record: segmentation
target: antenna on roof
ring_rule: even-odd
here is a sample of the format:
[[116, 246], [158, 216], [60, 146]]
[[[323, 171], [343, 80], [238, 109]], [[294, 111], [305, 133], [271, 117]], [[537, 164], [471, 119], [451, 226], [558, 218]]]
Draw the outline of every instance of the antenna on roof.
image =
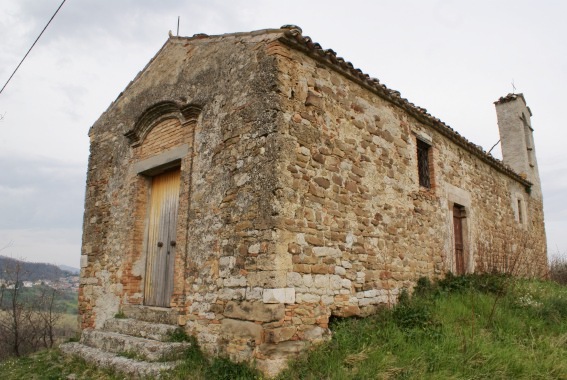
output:
[[516, 88], [514, 83], [514, 79], [512, 79], [512, 84], [511, 82], [513, 90], [513, 92], [511, 93], [515, 94]]
[[177, 31], [177, 36], [179, 36], [179, 28], [180, 20], [180, 16], [178, 16]]

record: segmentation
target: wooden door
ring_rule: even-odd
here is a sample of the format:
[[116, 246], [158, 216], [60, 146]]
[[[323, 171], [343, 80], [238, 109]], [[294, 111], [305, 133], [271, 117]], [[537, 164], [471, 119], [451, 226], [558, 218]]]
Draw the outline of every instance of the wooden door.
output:
[[463, 243], [463, 225], [462, 221], [464, 216], [464, 212], [463, 207], [455, 204], [453, 208], [454, 239], [455, 252], [456, 274], [459, 275], [465, 274], [464, 246]]
[[148, 221], [147, 250], [144, 304], [154, 306], [169, 307], [173, 288], [173, 275], [176, 240], [177, 214], [179, 199], [180, 177], [180, 170], [176, 169], [153, 177], [152, 180]]

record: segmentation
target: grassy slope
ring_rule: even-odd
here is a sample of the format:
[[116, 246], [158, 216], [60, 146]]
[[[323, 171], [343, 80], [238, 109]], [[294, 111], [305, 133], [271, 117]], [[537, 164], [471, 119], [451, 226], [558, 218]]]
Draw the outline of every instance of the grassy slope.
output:
[[[511, 280], [500, 277], [475, 277], [451, 278], [438, 285], [422, 284], [423, 293], [401, 303], [394, 309], [366, 319], [346, 319], [332, 323], [333, 339], [306, 354], [292, 364], [278, 379], [535, 379], [567, 379], [567, 287], [550, 282]], [[43, 352], [31, 357], [0, 363], [0, 371], [5, 379], [63, 379], [72, 372], [79, 378], [113, 379], [121, 377], [93, 369], [82, 362], [62, 358], [56, 350]], [[222, 359], [207, 360], [197, 350], [188, 352], [187, 361], [169, 378], [190, 379], [251, 379], [260, 377], [244, 365], [234, 365]]]
[[[426, 296], [416, 297], [408, 304], [399, 306], [396, 310], [363, 320], [344, 320], [334, 326], [334, 339], [328, 345], [321, 347], [293, 365], [281, 378], [324, 379], [499, 379], [567, 379], [567, 288], [549, 282], [515, 281], [509, 285], [505, 280], [506, 296], [466, 289], [449, 291], [437, 288]], [[490, 317], [496, 300], [494, 316]]]

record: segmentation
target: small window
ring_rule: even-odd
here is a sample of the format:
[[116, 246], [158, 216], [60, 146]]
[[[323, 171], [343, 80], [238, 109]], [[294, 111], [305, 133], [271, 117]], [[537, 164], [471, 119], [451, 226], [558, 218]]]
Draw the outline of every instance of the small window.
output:
[[517, 200], [518, 218], [518, 222], [521, 224], [525, 223], [524, 222], [524, 218], [523, 205], [521, 199], [519, 199]]
[[429, 155], [431, 147], [430, 145], [424, 142], [417, 138], [417, 152], [418, 166], [419, 186], [427, 188], [431, 188], [430, 158]]

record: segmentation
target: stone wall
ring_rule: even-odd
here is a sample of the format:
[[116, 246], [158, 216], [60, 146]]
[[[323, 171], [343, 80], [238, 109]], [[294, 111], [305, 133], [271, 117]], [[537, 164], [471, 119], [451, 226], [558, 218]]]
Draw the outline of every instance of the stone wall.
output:
[[[82, 282], [80, 293], [81, 322], [83, 327], [98, 326], [118, 312], [121, 303], [135, 304], [142, 302], [144, 273], [143, 252], [145, 220], [149, 177], [138, 174], [135, 169], [137, 164], [181, 145], [187, 145], [187, 155], [181, 160], [182, 178], [178, 233], [178, 242], [174, 298], [171, 304], [183, 314], [180, 322], [192, 324], [198, 330], [210, 324], [220, 325], [214, 311], [230, 300], [243, 298], [246, 281], [245, 262], [250, 246], [261, 246], [261, 254], [273, 250], [270, 194], [274, 191], [274, 171], [269, 169], [274, 161], [273, 134], [278, 123], [274, 100], [264, 89], [274, 85], [273, 59], [261, 51], [251, 50], [232, 36], [211, 44], [197, 40], [188, 46], [183, 39], [170, 39], [158, 54], [91, 128], [91, 152], [87, 182], [82, 257]], [[182, 110], [188, 105], [197, 106], [201, 111], [197, 120], [186, 120]], [[168, 117], [164, 121], [157, 105], [167, 103], [178, 107], [177, 112], [166, 109]], [[147, 125], [136, 132], [137, 125], [146, 117], [156, 116]], [[261, 284], [266, 281], [261, 273], [250, 283]], [[266, 39], [269, 35], [250, 38], [250, 43]], [[125, 137], [135, 131], [134, 142]], [[250, 290], [247, 298], [256, 297]], [[146, 111], [155, 108], [154, 115]]]
[[[303, 53], [275, 43], [269, 49], [278, 57], [280, 86], [285, 121], [281, 144], [289, 152], [279, 164], [281, 213], [278, 217], [278, 230], [292, 258], [293, 270], [288, 273], [287, 287], [295, 289], [295, 306], [287, 308], [294, 320], [294, 311], [319, 306], [327, 316], [368, 315], [379, 307], [392, 305], [402, 289], [411, 289], [420, 276], [436, 278], [454, 270], [452, 208], [455, 202], [466, 209], [465, 235], [466, 271], [516, 268], [516, 273], [543, 275], [546, 259], [541, 199], [533, 198], [523, 184], [482, 161], [477, 154], [467, 151], [394, 105]], [[416, 148], [417, 137], [431, 143], [432, 189], [419, 187]], [[516, 209], [518, 198], [525, 206], [526, 219], [519, 223]], [[310, 323], [325, 329], [326, 318], [319, 318], [318, 323], [300, 321], [302, 330]]]

